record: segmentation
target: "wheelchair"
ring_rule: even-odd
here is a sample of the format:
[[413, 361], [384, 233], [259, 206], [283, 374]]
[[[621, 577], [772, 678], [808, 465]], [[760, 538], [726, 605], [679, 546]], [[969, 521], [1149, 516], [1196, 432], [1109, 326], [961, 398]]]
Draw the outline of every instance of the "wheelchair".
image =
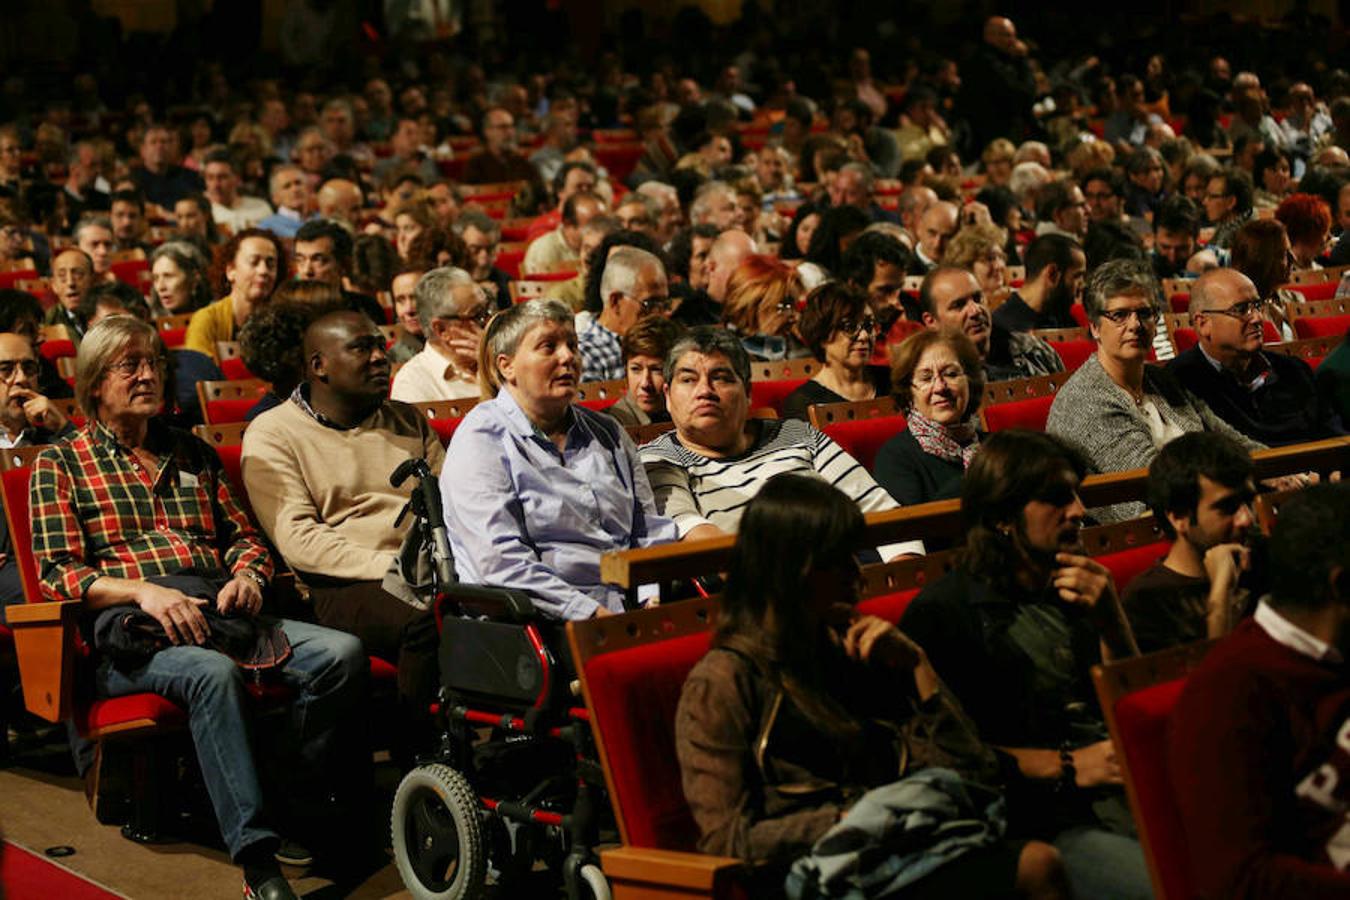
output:
[[493, 876], [496, 897], [522, 896], [541, 866], [561, 879], [567, 900], [609, 900], [610, 890], [594, 852], [604, 820], [612, 820], [586, 711], [572, 695], [569, 654], [560, 629], [540, 621], [529, 598], [521, 592], [462, 584], [455, 581], [436, 480], [420, 459], [400, 466], [391, 479], [396, 485], [411, 473], [419, 479], [409, 504], [431, 561], [431, 600], [440, 636], [439, 660], [441, 688], [432, 712], [440, 734], [437, 748], [404, 776], [396, 792], [391, 815], [391, 833], [396, 866], [409, 892], [419, 900], [469, 900], [489, 895], [488, 876]]

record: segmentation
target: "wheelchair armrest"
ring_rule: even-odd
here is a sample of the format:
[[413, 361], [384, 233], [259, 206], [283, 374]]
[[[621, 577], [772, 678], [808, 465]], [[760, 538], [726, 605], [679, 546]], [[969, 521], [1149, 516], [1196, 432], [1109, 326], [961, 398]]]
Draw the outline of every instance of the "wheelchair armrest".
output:
[[82, 605], [78, 600], [17, 604], [7, 607], [6, 614], [13, 636], [26, 708], [32, 713], [49, 722], [59, 722], [70, 717], [75, 674], [75, 665], [78, 654], [76, 643], [78, 618]]
[[536, 617], [536, 611], [533, 603], [527, 594], [516, 590], [478, 585], [456, 583], [443, 590], [443, 599], [456, 607], [461, 614], [486, 617], [492, 620], [519, 623], [530, 621]]
[[743, 895], [741, 877], [745, 870], [745, 864], [739, 859], [695, 853], [626, 846], [600, 850], [602, 869], [610, 882], [615, 900], [622, 900], [626, 897], [659, 898], [688, 898], [692, 897], [725, 898]]

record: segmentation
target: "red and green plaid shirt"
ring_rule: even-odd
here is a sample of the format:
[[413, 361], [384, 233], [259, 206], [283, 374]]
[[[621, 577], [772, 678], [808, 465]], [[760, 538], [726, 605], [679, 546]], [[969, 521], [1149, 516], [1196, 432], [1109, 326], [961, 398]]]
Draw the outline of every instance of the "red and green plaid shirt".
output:
[[33, 547], [44, 597], [51, 600], [82, 599], [92, 583], [102, 575], [137, 580], [189, 569], [237, 572], [249, 567], [268, 580], [273, 572], [271, 557], [255, 526], [249, 520], [215, 453], [200, 439], [152, 420], [147, 445], [160, 461], [157, 471], [151, 472], [104, 426], [93, 421], [70, 442], [53, 446], [37, 457], [30, 480]]

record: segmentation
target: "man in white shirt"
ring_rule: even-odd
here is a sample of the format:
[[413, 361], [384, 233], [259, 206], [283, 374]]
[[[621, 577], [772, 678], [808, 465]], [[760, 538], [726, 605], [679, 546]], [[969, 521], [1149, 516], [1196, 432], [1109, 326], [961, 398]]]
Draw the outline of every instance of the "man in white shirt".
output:
[[213, 218], [217, 225], [225, 226], [235, 233], [254, 226], [273, 214], [272, 209], [267, 202], [257, 198], [243, 196], [238, 193], [239, 179], [233, 159], [227, 150], [216, 150], [207, 155], [203, 169], [207, 196], [211, 201]]
[[424, 348], [399, 369], [394, 378], [391, 393], [392, 399], [410, 403], [478, 397], [478, 351], [483, 329], [492, 313], [492, 307], [484, 291], [468, 272], [458, 268], [443, 267], [429, 271], [420, 278], [415, 289], [418, 316], [426, 342]]

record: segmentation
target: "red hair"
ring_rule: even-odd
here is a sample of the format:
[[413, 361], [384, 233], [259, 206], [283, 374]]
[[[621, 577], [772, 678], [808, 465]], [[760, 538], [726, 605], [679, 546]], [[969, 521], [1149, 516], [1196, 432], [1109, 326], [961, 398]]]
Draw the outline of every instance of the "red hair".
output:
[[1275, 218], [1284, 225], [1291, 242], [1301, 244], [1310, 244], [1323, 242], [1330, 230], [1332, 218], [1330, 209], [1325, 200], [1318, 196], [1306, 193], [1295, 193], [1281, 202], [1275, 212]]

